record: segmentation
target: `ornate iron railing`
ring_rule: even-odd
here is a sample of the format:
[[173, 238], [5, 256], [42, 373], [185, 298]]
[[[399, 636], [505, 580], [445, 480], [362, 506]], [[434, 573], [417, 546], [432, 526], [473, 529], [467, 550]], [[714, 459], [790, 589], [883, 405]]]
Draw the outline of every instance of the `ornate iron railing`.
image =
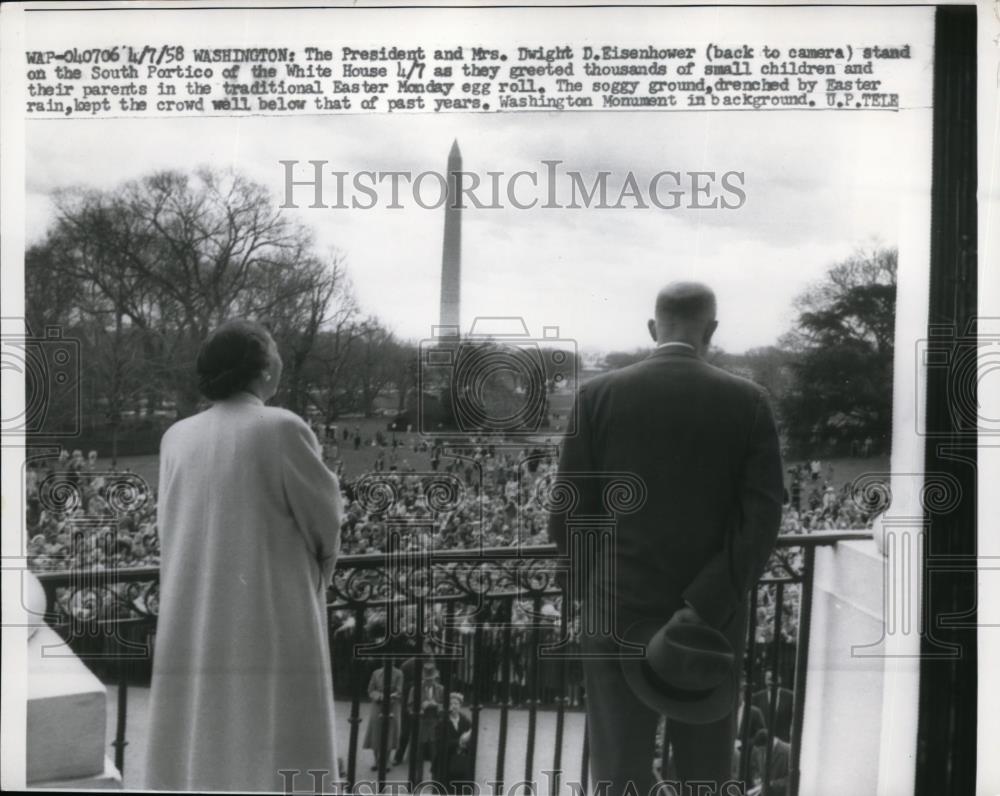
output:
[[[548, 657], [538, 652], [561, 639], [573, 646], [574, 634], [558, 575], [566, 563], [552, 545], [469, 550], [425, 550], [346, 556], [339, 561], [328, 599], [334, 689], [350, 698], [350, 741], [345, 768], [348, 785], [358, 782], [361, 711], [371, 670], [381, 665], [385, 678], [382, 694], [389, 694], [390, 660], [420, 659], [427, 640], [440, 662], [445, 695], [458, 686], [472, 698], [467, 703], [472, 723], [469, 758], [476, 762], [484, 708], [498, 709], [498, 737], [494, 772], [475, 772], [480, 781], [489, 774], [496, 793], [502, 792], [507, 762], [511, 710], [525, 710], [527, 717], [525, 780], [533, 779], [539, 710], [555, 710], [555, 741], [550, 790], [554, 796], [561, 782], [566, 714], [582, 703], [578, 661], [570, 656]], [[871, 537], [867, 530], [780, 536], [766, 575], [753, 588], [745, 659], [745, 705], [761, 705], [768, 737], [762, 756], [752, 753], [751, 710], [745, 709], [740, 732], [739, 778], [747, 782], [760, 775], [763, 794], [769, 792], [772, 740], [775, 736], [790, 744], [789, 794], [797, 793], [815, 553], [816, 547]], [[140, 670], [149, 670], [159, 599], [158, 568], [147, 567], [90, 572], [60, 571], [38, 573], [47, 594], [47, 620], [90, 665], [118, 683], [115, 763], [124, 773], [129, 684]], [[410, 723], [408, 776], [411, 783], [423, 780], [418, 719]], [[387, 695], [382, 704], [378, 780], [384, 782], [387, 774], [387, 720], [391, 708]], [[588, 781], [588, 747], [585, 733], [579, 783], [585, 788]], [[668, 743], [663, 740], [659, 766], [662, 777], [669, 779]], [[776, 674], [765, 689], [762, 673], [766, 668]], [[791, 717], [781, 697], [791, 692]]]

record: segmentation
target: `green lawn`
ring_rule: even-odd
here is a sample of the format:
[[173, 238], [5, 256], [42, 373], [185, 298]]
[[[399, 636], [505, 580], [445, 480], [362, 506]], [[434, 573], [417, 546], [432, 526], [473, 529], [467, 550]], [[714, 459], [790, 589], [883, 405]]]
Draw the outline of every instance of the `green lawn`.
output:
[[[354, 451], [353, 440], [345, 441], [339, 439], [341, 457], [346, 465], [344, 471], [347, 478], [353, 479], [372, 470], [379, 448], [365, 445], [358, 451]], [[151, 455], [118, 457], [118, 469], [122, 470], [126, 468], [139, 475], [155, 488], [158, 477], [158, 455]], [[402, 432], [395, 436], [405, 446], [397, 449], [400, 467], [406, 461], [419, 471], [430, 471], [430, 457], [428, 452], [413, 452], [412, 443], [418, 440], [417, 433], [409, 434]], [[377, 418], [350, 418], [340, 421], [340, 430], [346, 426], [353, 435], [355, 424], [359, 427], [363, 440], [374, 438], [376, 431], [382, 430], [391, 442], [392, 434], [386, 430], [390, 418], [381, 417]], [[99, 469], [108, 470], [112, 467], [110, 458], [99, 458]], [[392, 448], [384, 448], [387, 468]]]

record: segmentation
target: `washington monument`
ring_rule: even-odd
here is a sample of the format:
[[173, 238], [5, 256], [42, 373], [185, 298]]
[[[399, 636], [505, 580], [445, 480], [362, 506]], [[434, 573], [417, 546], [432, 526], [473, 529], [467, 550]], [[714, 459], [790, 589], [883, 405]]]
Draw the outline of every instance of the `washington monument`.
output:
[[459, 195], [458, 174], [462, 169], [462, 159], [457, 139], [453, 143], [448, 157], [447, 168], [447, 177], [448, 193], [445, 212], [441, 276], [440, 320], [441, 332], [447, 334], [460, 333], [461, 251], [461, 207]]

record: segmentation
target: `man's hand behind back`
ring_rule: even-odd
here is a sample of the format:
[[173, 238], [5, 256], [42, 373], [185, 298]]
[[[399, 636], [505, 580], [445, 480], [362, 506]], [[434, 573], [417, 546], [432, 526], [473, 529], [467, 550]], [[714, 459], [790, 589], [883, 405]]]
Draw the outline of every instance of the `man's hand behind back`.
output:
[[681, 624], [698, 624], [703, 625], [708, 624], [699, 615], [694, 608], [688, 605], [681, 608], [674, 612], [668, 623], [672, 625]]

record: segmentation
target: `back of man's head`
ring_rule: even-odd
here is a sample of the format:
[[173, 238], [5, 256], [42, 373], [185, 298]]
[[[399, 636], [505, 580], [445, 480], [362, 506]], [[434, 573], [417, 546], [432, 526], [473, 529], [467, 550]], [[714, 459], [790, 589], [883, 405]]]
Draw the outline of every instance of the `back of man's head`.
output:
[[669, 284], [660, 290], [657, 296], [655, 308], [656, 319], [665, 323], [696, 323], [714, 320], [716, 312], [716, 301], [714, 293], [707, 285], [697, 282], [678, 281]]
[[650, 323], [650, 333], [658, 343], [673, 342], [684, 342], [694, 346], [698, 353], [705, 354], [717, 324], [716, 317], [716, 300], [713, 290], [702, 282], [678, 281], [667, 285], [659, 291], [655, 304], [655, 318]]

